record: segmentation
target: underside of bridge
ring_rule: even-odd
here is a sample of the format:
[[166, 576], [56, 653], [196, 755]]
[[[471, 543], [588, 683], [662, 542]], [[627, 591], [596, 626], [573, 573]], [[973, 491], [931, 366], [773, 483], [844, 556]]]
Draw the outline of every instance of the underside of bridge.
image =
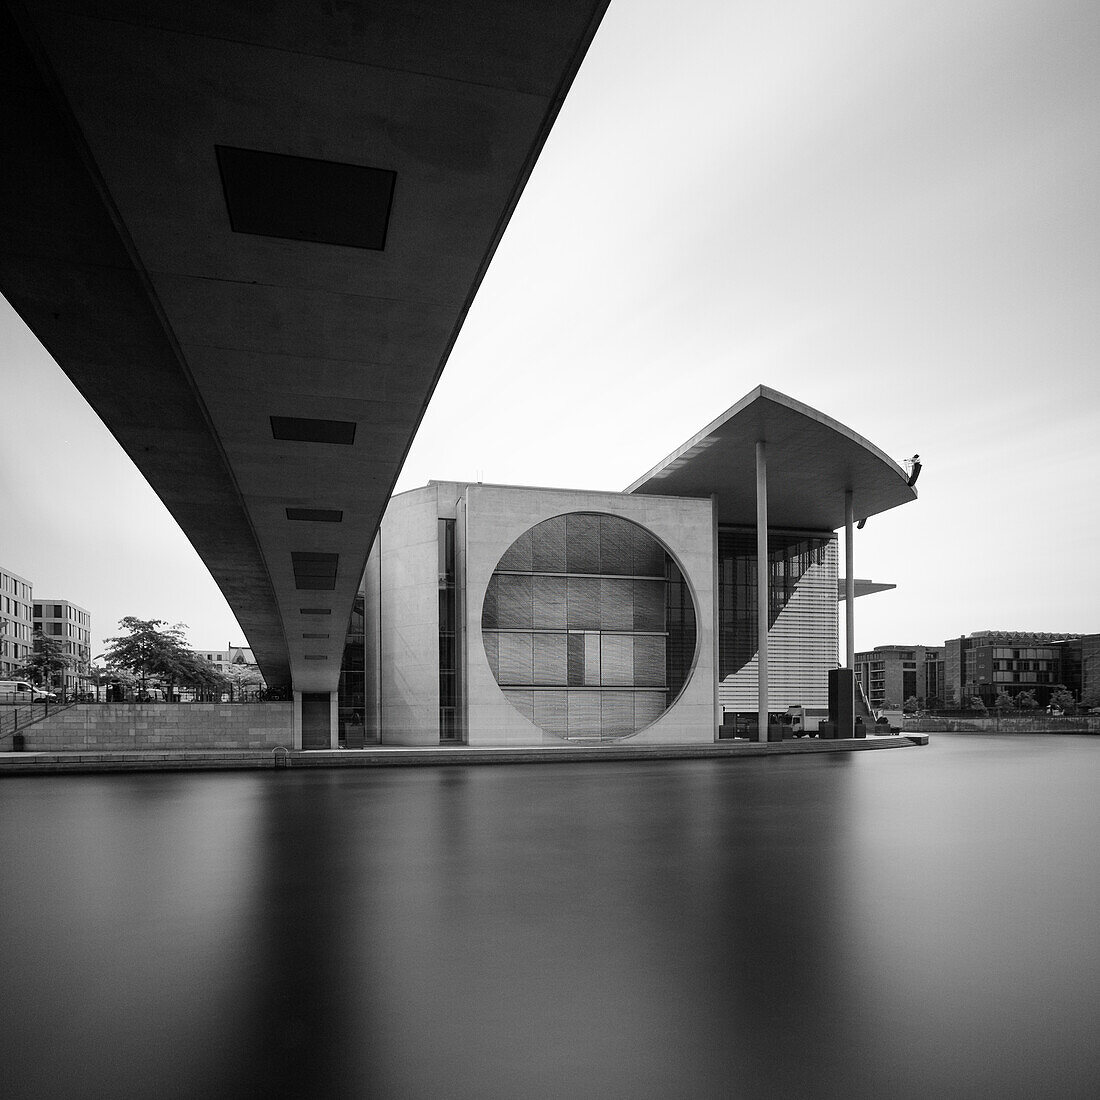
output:
[[270, 686], [329, 693], [337, 686], [346, 624], [368, 551], [410, 443], [483, 276], [606, 7], [606, 0], [353, 0], [337, 4], [211, 0], [155, 5], [136, 0], [15, 0], [0, 11], [0, 81], [3, 91], [0, 289], [116, 437], [188, 536], [227, 598]]

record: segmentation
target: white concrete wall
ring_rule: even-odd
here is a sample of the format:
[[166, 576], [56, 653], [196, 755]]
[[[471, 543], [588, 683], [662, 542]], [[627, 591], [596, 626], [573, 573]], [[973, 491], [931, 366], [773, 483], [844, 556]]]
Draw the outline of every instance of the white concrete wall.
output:
[[481, 616], [487, 585], [502, 555], [519, 536], [539, 522], [561, 514], [578, 511], [601, 512], [630, 519], [655, 534], [676, 559], [690, 587], [695, 602], [697, 625], [695, 668], [678, 701], [653, 724], [626, 740], [631, 744], [712, 742], [715, 736], [714, 687], [716, 673], [712, 613], [714, 594], [714, 539], [711, 501], [690, 499], [546, 489], [528, 489], [470, 484], [465, 492], [464, 529], [465, 607], [461, 608], [466, 636], [464, 675], [468, 740], [470, 745], [530, 745], [563, 743], [522, 716], [508, 701], [493, 676], [482, 641]]
[[[375, 644], [380, 652], [380, 723], [382, 744], [439, 745], [438, 638], [438, 505], [436, 484], [392, 497], [383, 520], [378, 547], [381, 573], [379, 611]], [[368, 619], [368, 638], [374, 632]], [[368, 661], [371, 657], [371, 647], [368, 641]]]
[[369, 745], [378, 741], [381, 728], [381, 620], [380, 616], [381, 584], [380, 569], [381, 565], [380, 544], [380, 535], [375, 538], [368, 556], [361, 585], [364, 598], [364, 731], [365, 743]]
[[[456, 530], [455, 534], [456, 554], [456, 647], [457, 665], [460, 671], [457, 688], [458, 724], [462, 740], [468, 741], [469, 729], [469, 699], [466, 670], [469, 662], [470, 639], [465, 628], [467, 617], [466, 575], [467, 569], [466, 538], [466, 511], [465, 486], [462, 486], [463, 494], [456, 504]], [[483, 648], [479, 634], [475, 640]]]

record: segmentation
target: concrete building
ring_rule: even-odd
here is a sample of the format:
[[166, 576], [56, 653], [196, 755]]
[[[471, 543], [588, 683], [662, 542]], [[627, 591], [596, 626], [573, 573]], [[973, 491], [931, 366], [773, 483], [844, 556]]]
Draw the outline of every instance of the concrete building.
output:
[[1080, 699], [1088, 706], [1100, 708], [1100, 634], [1082, 635], [1080, 640], [1081, 648], [1081, 690]]
[[924, 705], [930, 700], [943, 698], [943, 647], [916, 645], [883, 645], [856, 654], [856, 674], [871, 707], [877, 710], [888, 708], [901, 708], [907, 699], [916, 698]]
[[34, 621], [32, 612], [33, 600], [33, 586], [29, 580], [0, 565], [0, 679], [11, 679], [16, 670], [24, 665], [31, 652]]
[[[943, 646], [924, 647], [923, 678], [923, 695], [926, 705], [930, 705], [934, 700], [946, 700], [945, 661], [945, 650]], [[918, 699], [922, 696], [918, 691]]]
[[203, 649], [192, 650], [196, 655], [214, 666], [218, 672], [224, 675], [230, 675], [235, 668], [244, 665], [255, 665], [255, 658], [250, 648], [229, 645], [225, 650]]
[[[839, 665], [837, 527], [845, 527], [846, 665], [852, 668], [853, 521], [916, 499], [903, 470], [849, 428], [772, 390], [760, 386], [622, 493], [439, 482], [391, 498], [363, 577], [362, 645], [349, 639], [346, 653], [363, 655], [363, 696], [341, 700], [341, 729], [349, 744], [359, 727], [344, 725], [344, 716], [361, 714], [365, 741], [407, 745], [530, 745], [575, 742], [705, 742], [714, 740], [732, 714], [756, 722], [756, 736], [766, 738], [768, 717], [793, 705], [828, 706], [830, 673]], [[302, 611], [323, 632], [328, 616]]]
[[1054, 689], [1062, 685], [1078, 698], [1094, 684], [1098, 674], [1094, 661], [1085, 657], [1093, 652], [1095, 635], [1082, 635], [1076, 632], [1057, 633], [985, 630], [945, 642], [945, 685], [948, 702], [961, 702], [977, 696], [987, 707], [992, 706], [1000, 691], [1014, 697], [1024, 691], [1031, 691], [1040, 706], [1046, 706]]
[[977, 697], [989, 708], [1002, 691], [1013, 697], [1024, 691], [1032, 692], [1039, 706], [1046, 706], [1055, 688], [1064, 687], [1080, 700], [1096, 692], [1100, 706], [1100, 635], [1090, 635], [986, 630], [946, 641], [942, 646], [886, 645], [856, 654], [856, 673], [872, 708], [901, 705], [910, 697], [917, 697], [923, 705], [957, 707]]
[[36, 598], [33, 604], [33, 620], [35, 629], [40, 629], [44, 635], [61, 643], [68, 665], [63, 671], [56, 673], [51, 682], [51, 687], [68, 695], [81, 689], [90, 667], [90, 614], [86, 609], [68, 600], [59, 598]]

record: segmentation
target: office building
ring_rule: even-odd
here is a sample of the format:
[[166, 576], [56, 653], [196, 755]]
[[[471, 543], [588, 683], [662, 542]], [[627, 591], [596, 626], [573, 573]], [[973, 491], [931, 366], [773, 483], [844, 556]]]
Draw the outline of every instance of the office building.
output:
[[31, 653], [34, 622], [32, 611], [33, 587], [29, 580], [0, 565], [0, 679], [11, 679], [26, 662]]
[[65, 599], [36, 597], [33, 603], [33, 624], [35, 629], [61, 643], [63, 656], [67, 659], [66, 669], [53, 674], [50, 687], [56, 691], [62, 691], [67, 695], [80, 690], [87, 677], [91, 661], [90, 646], [90, 615], [87, 610]]
[[[761, 386], [621, 493], [436, 481], [391, 499], [363, 573], [361, 617], [352, 616], [340, 703], [341, 739], [368, 743], [517, 745], [618, 742], [712, 742], [732, 714], [758, 722], [793, 705], [827, 706], [829, 673], [839, 665], [838, 584], [846, 590], [848, 616], [857, 588], [851, 574], [853, 522], [916, 498], [905, 472], [863, 438], [821, 413]], [[324, 609], [302, 608], [304, 638], [323, 625]], [[847, 573], [840, 579], [838, 530], [847, 529]], [[763, 594], [757, 585], [759, 554], [768, 560]], [[361, 653], [362, 672], [351, 666]]]
[[1079, 699], [1084, 685], [1084, 639], [1096, 636], [1083, 636], [1076, 632], [1057, 633], [984, 630], [945, 642], [945, 683], [948, 701], [964, 702], [978, 697], [986, 707], [992, 706], [1001, 691], [1013, 697], [1024, 691], [1031, 692], [1039, 706], [1047, 706], [1054, 688], [1064, 687]]
[[907, 700], [916, 698], [921, 706], [932, 705], [931, 700], [942, 700], [943, 684], [943, 646], [884, 645], [856, 653], [856, 674], [869, 704], [875, 710], [902, 708]]
[[984, 630], [946, 641], [942, 646], [886, 645], [856, 654], [856, 673], [871, 706], [877, 709], [900, 705], [915, 696], [922, 706], [955, 708], [969, 706], [972, 699], [979, 698], [985, 707], [992, 707], [1002, 692], [1012, 698], [1029, 691], [1040, 706], [1046, 706], [1055, 690], [1065, 687], [1077, 700], [1090, 699], [1095, 692], [1100, 706], [1100, 635], [1092, 634]]

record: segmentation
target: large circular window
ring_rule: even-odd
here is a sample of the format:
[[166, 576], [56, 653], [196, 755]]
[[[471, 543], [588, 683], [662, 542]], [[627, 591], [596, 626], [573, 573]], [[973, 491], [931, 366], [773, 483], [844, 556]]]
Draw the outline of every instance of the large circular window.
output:
[[607, 741], [629, 736], [648, 726], [673, 704], [690, 675], [696, 644], [696, 614], [688, 586], [673, 559], [654, 535], [628, 520], [604, 514], [576, 512], [545, 520], [522, 534], [501, 558], [487, 588], [482, 617], [483, 640], [490, 668], [512, 706], [544, 731], [572, 741]]

